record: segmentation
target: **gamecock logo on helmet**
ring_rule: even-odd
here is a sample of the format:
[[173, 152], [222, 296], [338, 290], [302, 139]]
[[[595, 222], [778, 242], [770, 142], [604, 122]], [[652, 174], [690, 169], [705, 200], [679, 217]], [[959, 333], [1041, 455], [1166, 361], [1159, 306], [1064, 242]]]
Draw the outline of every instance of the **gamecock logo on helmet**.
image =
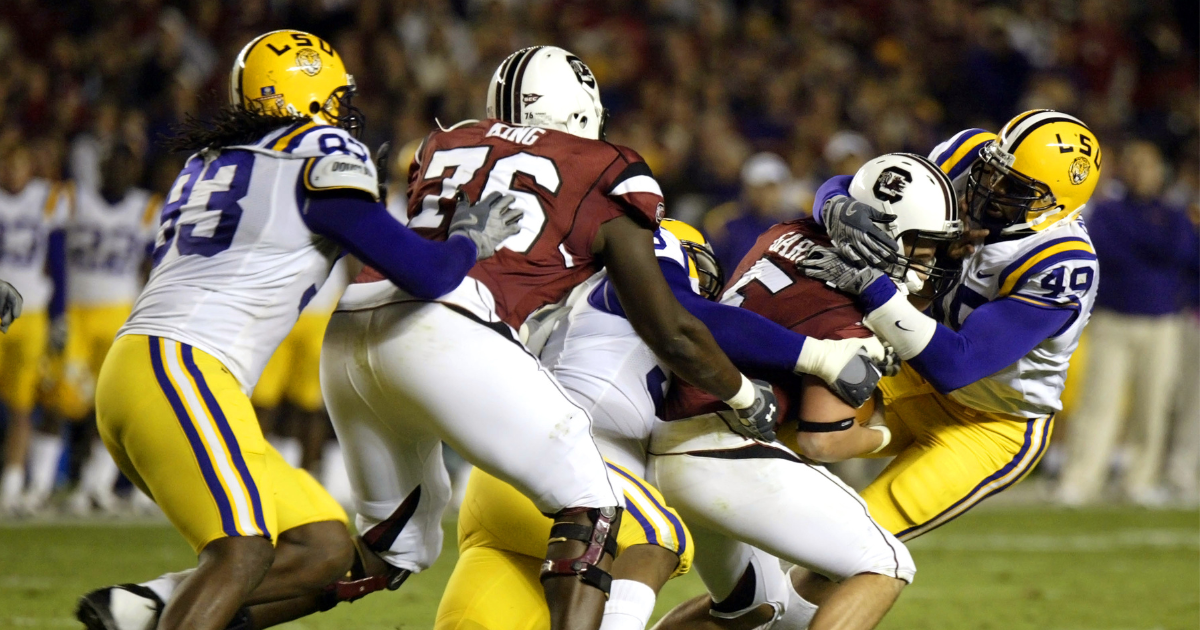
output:
[[315, 76], [322, 70], [322, 64], [320, 56], [316, 51], [310, 48], [304, 48], [297, 51], [296, 62], [297, 67], [309, 76]]
[[903, 194], [907, 184], [912, 182], [912, 176], [907, 170], [892, 166], [883, 170], [874, 185], [872, 190], [877, 199], [893, 203], [897, 203], [903, 198]]
[[578, 79], [580, 83], [594, 89], [596, 86], [595, 78], [590, 69], [582, 60], [574, 56], [568, 56], [567, 59]]

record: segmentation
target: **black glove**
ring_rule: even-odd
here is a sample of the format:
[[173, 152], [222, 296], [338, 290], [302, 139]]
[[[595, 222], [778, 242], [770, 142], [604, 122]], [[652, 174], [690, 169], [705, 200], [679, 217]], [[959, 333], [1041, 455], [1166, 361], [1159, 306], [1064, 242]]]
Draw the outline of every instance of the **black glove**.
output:
[[771, 385], [762, 380], [752, 379], [751, 382], [755, 389], [755, 399], [751, 406], [730, 412], [725, 412], [721, 414], [727, 425], [735, 432], [746, 437], [767, 442], [772, 442], [777, 438], [774, 429], [777, 422], [779, 413], [779, 407]]
[[462, 234], [473, 240], [477, 248], [477, 261], [492, 256], [504, 240], [520, 231], [519, 221], [523, 215], [523, 211], [512, 205], [515, 200], [513, 195], [503, 195], [495, 191], [476, 204], [470, 204], [468, 199], [460, 191], [457, 198], [457, 207], [449, 225], [449, 235]]
[[822, 219], [833, 242], [842, 252], [850, 262], [857, 266], [881, 266], [896, 260], [899, 247], [898, 243], [879, 227], [877, 223], [886, 224], [895, 220], [894, 216], [888, 215], [867, 204], [843, 195], [838, 195], [827, 200], [822, 208]]
[[378, 190], [379, 200], [386, 205], [388, 202], [388, 180], [390, 175], [389, 160], [390, 156], [391, 142], [388, 141], [381, 144], [377, 149], [375, 155], [375, 163], [377, 172]]
[[845, 259], [844, 252], [827, 247], [815, 246], [806, 253], [804, 257], [797, 262], [797, 267], [807, 276], [821, 281], [831, 287], [853, 295], [860, 295], [872, 282], [885, 274], [874, 267], [859, 268]]
[[22, 311], [23, 299], [19, 292], [10, 284], [4, 281], [0, 280], [0, 333], [6, 333], [9, 327], [14, 320], [19, 317]]

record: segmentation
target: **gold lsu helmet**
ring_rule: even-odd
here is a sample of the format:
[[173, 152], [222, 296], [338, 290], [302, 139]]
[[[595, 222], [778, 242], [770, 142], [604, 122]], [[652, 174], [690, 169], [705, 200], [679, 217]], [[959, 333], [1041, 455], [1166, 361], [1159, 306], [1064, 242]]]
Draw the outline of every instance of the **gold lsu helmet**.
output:
[[711, 247], [699, 231], [685, 222], [668, 218], [663, 218], [660, 226], [679, 239], [689, 259], [689, 277], [697, 281], [701, 295], [710, 300], [719, 300], [724, 287], [724, 273]]
[[329, 43], [312, 34], [295, 30], [276, 30], [256, 37], [243, 48], [235, 60], [230, 76], [230, 102], [250, 110], [274, 116], [296, 116], [311, 117], [316, 121], [341, 127], [357, 136], [361, 133], [364, 121], [361, 111], [351, 105], [351, 98], [356, 92], [354, 77], [348, 73], [342, 60]]
[[1034, 233], [1077, 217], [1095, 190], [1101, 172], [1102, 152], [1095, 135], [1083, 122], [1072, 116], [1051, 110], [1033, 110], [1018, 115], [1006, 124], [996, 140], [984, 146], [969, 175], [965, 199], [969, 215], [976, 224], [992, 230], [992, 238], [1017, 237]]

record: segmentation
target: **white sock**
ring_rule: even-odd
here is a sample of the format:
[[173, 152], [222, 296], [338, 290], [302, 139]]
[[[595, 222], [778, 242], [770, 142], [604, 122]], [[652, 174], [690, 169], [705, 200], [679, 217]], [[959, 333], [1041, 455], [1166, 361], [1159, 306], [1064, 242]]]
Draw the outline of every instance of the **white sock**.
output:
[[0, 504], [6, 507], [13, 507], [17, 502], [23, 489], [25, 481], [25, 471], [23, 465], [15, 464], [5, 465], [2, 475], [0, 475]]
[[782, 630], [806, 630], [818, 611], [818, 606], [806, 600], [795, 591], [794, 585], [789, 584], [788, 588], [789, 594], [789, 599], [784, 613], [773, 622], [772, 627]]
[[276, 435], [272, 435], [267, 438], [270, 444], [276, 448], [286, 463], [295, 468], [299, 468], [301, 464], [303, 451], [302, 445], [300, 439], [295, 437], [283, 437]]
[[101, 493], [107, 495], [113, 493], [113, 487], [119, 474], [118, 467], [103, 442], [97, 438], [92, 444], [88, 459], [82, 471], [81, 485], [96, 493]]
[[353, 492], [345, 466], [343, 450], [339, 443], [335, 440], [330, 440], [324, 447], [322, 455], [320, 481], [322, 485], [338, 503], [344, 506], [353, 505]]
[[644, 630], [653, 612], [656, 599], [654, 591], [648, 585], [632, 580], [614, 580], [604, 611], [600, 630]]
[[40, 500], [48, 496], [53, 489], [63, 448], [63, 442], [61, 436], [35, 432], [30, 440], [29, 455], [30, 473], [28, 495], [36, 500]]
[[183, 571], [171, 573], [167, 573], [155, 579], [141, 584], [141, 585], [150, 589], [165, 603], [169, 602], [172, 595], [182, 581], [191, 575], [194, 569], [189, 569]]

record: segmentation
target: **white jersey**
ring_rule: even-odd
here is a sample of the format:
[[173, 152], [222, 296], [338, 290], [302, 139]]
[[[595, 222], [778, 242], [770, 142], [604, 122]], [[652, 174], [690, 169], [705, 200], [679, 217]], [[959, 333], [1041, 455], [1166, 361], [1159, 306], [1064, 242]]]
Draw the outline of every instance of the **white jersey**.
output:
[[45, 311], [53, 292], [53, 283], [46, 271], [49, 237], [50, 232], [61, 228], [66, 220], [70, 204], [70, 192], [67, 186], [40, 179], [31, 179], [20, 192], [14, 195], [0, 188], [0, 279], [11, 283], [23, 297], [23, 310], [28, 313]]
[[79, 189], [66, 225], [67, 243], [68, 305], [86, 307], [132, 304], [141, 288], [141, 265], [155, 236], [162, 198], [139, 188], [132, 188], [115, 204], [109, 203], [96, 189]]
[[[616, 463], [639, 473], [644, 472], [647, 446], [656, 419], [662, 417], [665, 394], [669, 385], [670, 371], [641, 339], [624, 316], [607, 281], [605, 272], [601, 271], [583, 285], [586, 289], [574, 295], [569, 313], [550, 334], [540, 355], [543, 365], [549, 368], [574, 401], [588, 412], [593, 421], [593, 434], [605, 456]], [[688, 258], [678, 239], [666, 229], [658, 228], [655, 237], [656, 255], [688, 269]], [[697, 279], [692, 279], [693, 291], [699, 292]]]
[[375, 168], [365, 147], [341, 128], [309, 122], [274, 131], [256, 143], [192, 155], [170, 191], [155, 242], [154, 269], [122, 333], [162, 336], [195, 346], [222, 361], [249, 395], [270, 357], [296, 321], [303, 305], [322, 287], [341, 248], [310, 231], [301, 216], [307, 189], [354, 188], [377, 194]]
[[1002, 298], [1013, 298], [1047, 308], [1067, 308], [1074, 312], [1064, 326], [1016, 362], [994, 374], [950, 393], [949, 397], [973, 409], [1029, 418], [1041, 417], [1062, 410], [1060, 398], [1065, 382], [1068, 363], [1092, 311], [1099, 280], [1099, 268], [1092, 244], [1082, 219], [1059, 223], [1032, 236], [984, 245], [965, 261], [958, 286], [934, 305], [933, 314], [944, 324], [957, 330], [975, 309], [990, 301]]

